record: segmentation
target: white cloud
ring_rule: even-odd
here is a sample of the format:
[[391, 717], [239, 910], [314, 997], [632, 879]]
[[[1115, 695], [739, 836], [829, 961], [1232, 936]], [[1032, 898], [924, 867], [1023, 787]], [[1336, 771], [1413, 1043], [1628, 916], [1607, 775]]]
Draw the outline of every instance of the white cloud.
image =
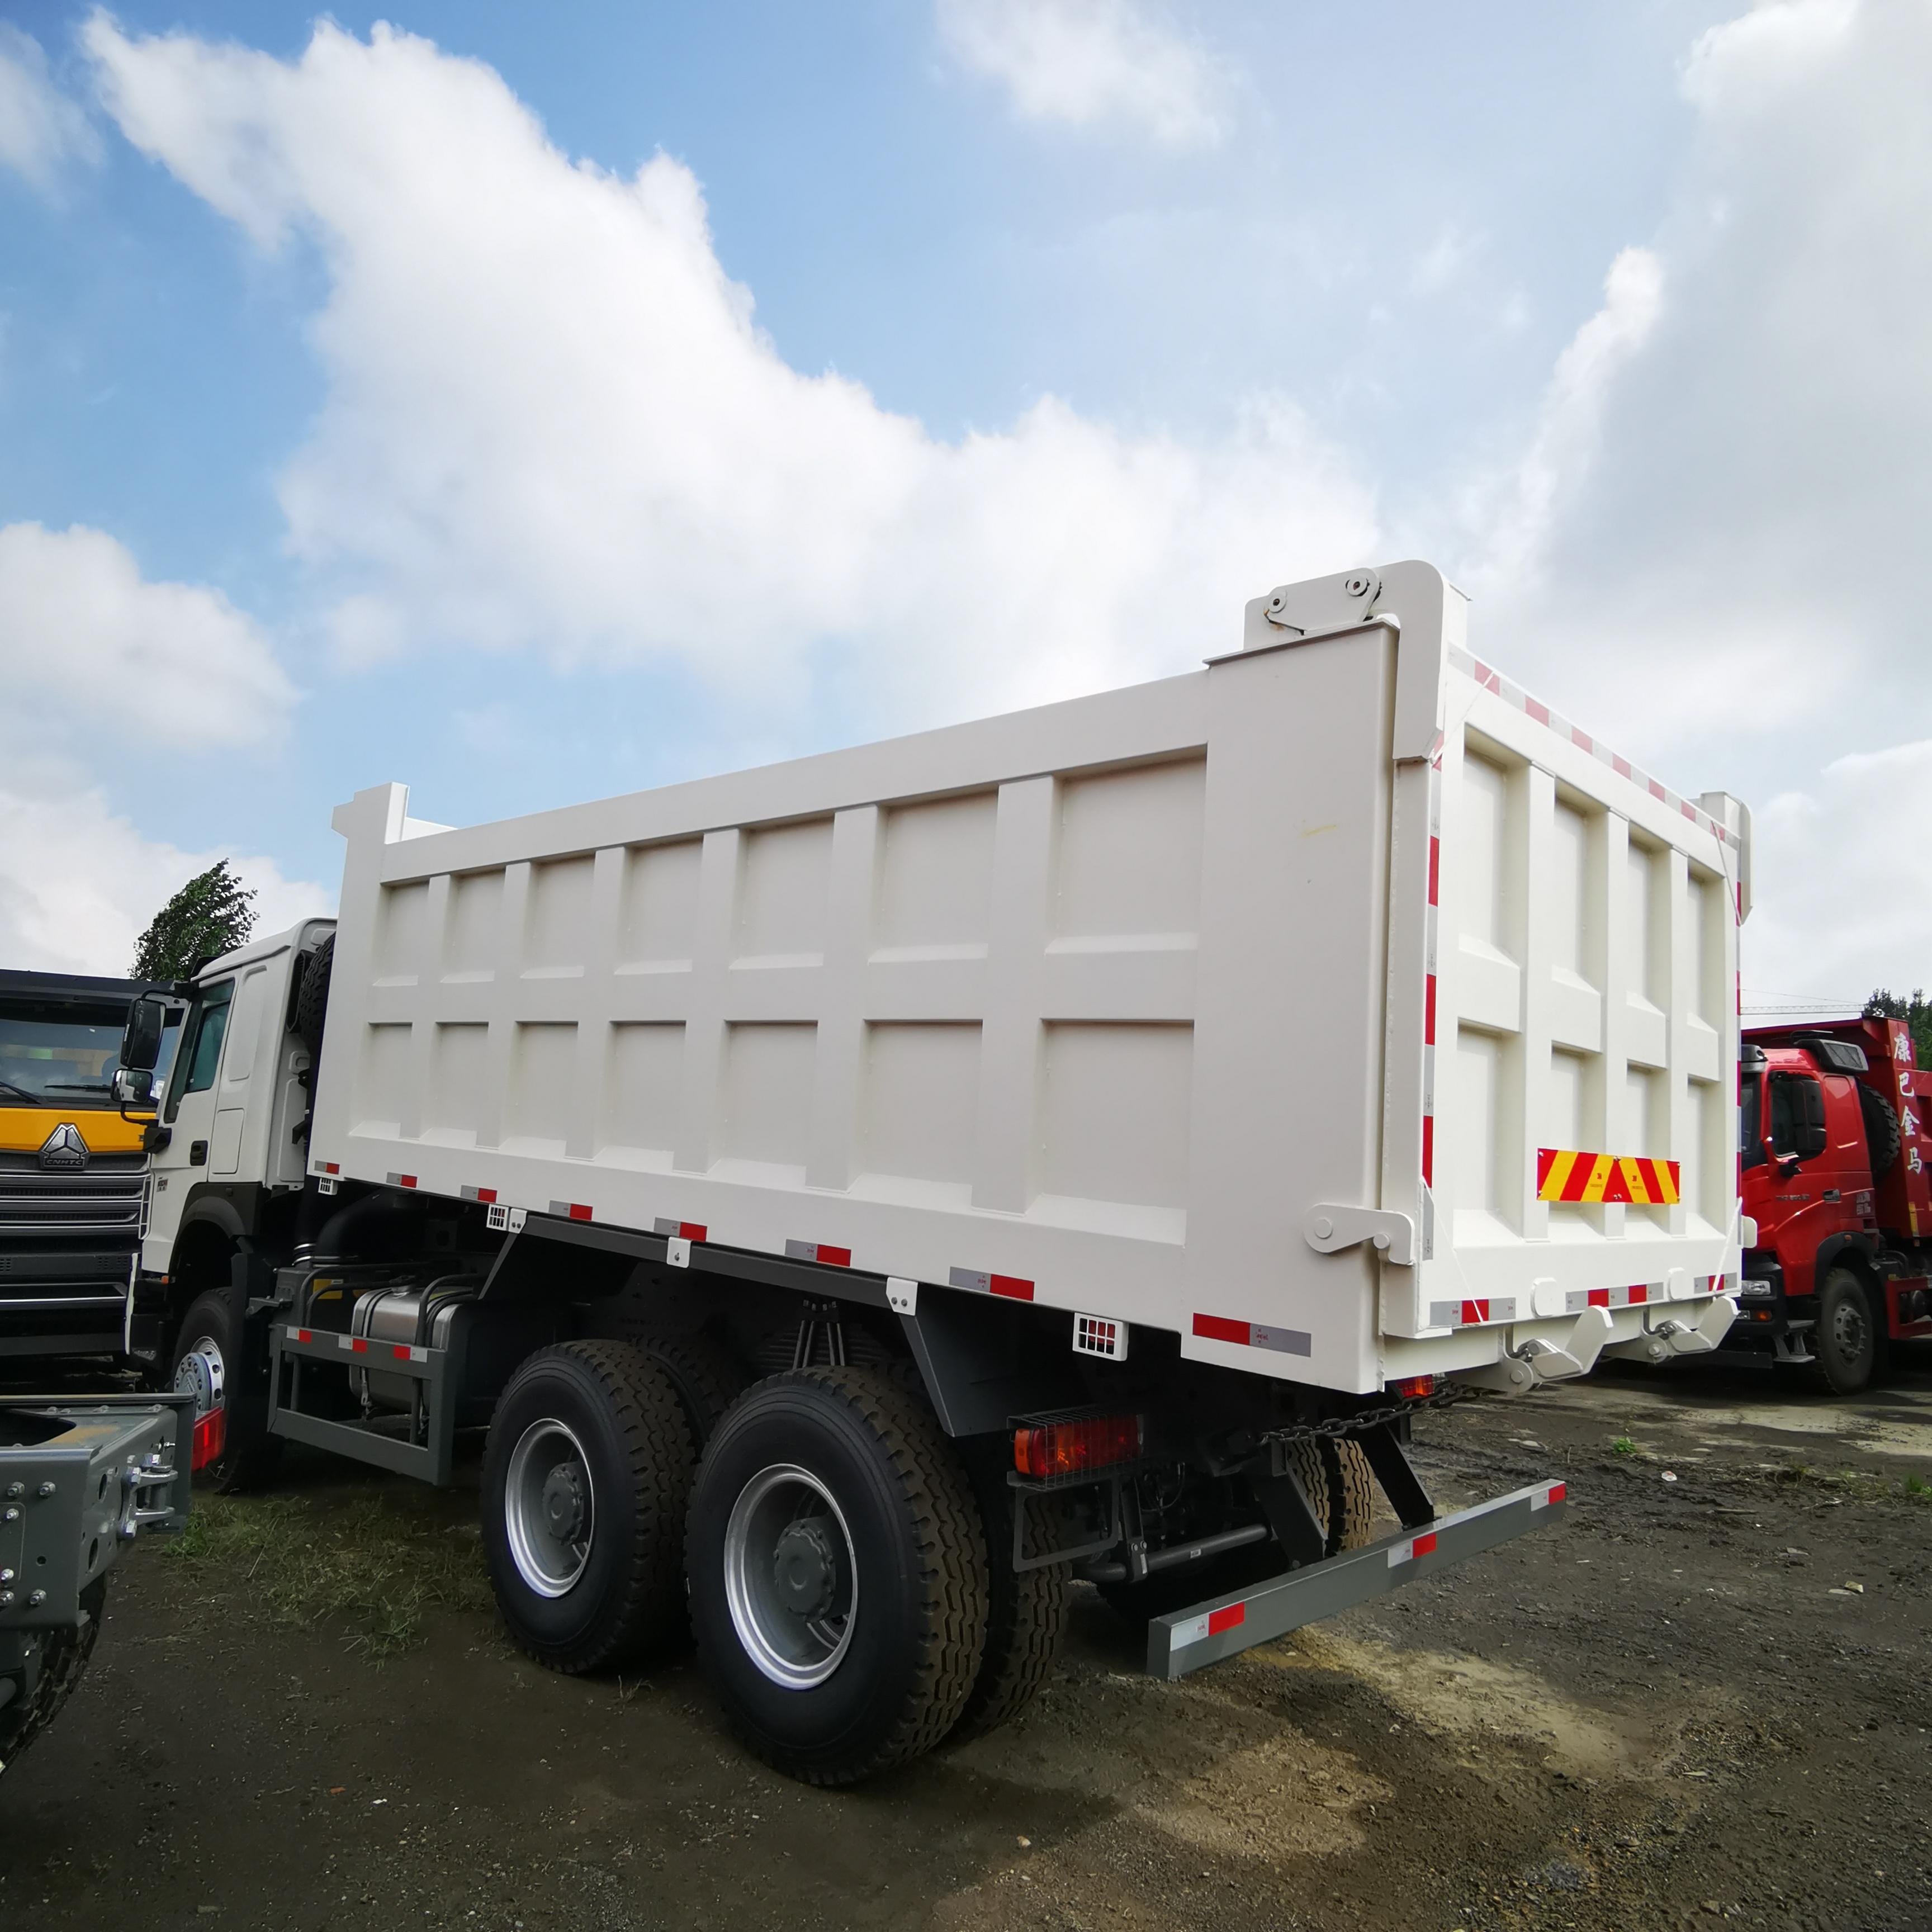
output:
[[292, 544], [333, 603], [338, 646], [364, 659], [424, 641], [627, 661], [674, 657], [747, 700], [796, 703], [831, 651], [880, 716], [901, 721], [1046, 697], [1185, 664], [1234, 636], [1243, 599], [1285, 577], [1333, 568], [1375, 549], [1372, 502], [1292, 406], [1264, 401], [1217, 447], [1120, 433], [1048, 399], [1006, 431], [942, 443], [842, 376], [804, 376], [787, 365], [716, 258], [699, 186], [686, 168], [660, 155], [628, 181], [566, 159], [492, 70], [380, 26], [366, 44], [325, 23], [298, 62], [182, 37], [132, 40], [100, 15], [84, 30], [108, 105], [128, 137], [267, 247], [298, 231], [320, 244], [332, 286], [312, 332], [330, 384], [316, 430], [281, 478]]
[[[0, 768], [0, 958], [14, 967], [124, 974], [137, 934], [173, 891], [220, 854], [187, 853], [143, 837], [86, 775], [90, 768], [140, 772], [160, 752], [159, 772], [174, 776], [196, 752], [246, 750], [275, 736], [296, 696], [258, 626], [214, 590], [144, 580], [128, 550], [107, 534], [80, 526], [56, 532], [29, 522], [0, 527], [0, 686], [7, 694], [8, 758]], [[271, 860], [251, 856], [240, 863], [265, 931], [322, 908], [320, 887], [284, 880]], [[236, 785], [236, 818], [244, 818], [245, 789]]]
[[12, 25], [0, 22], [0, 164], [12, 167], [42, 189], [50, 188], [68, 162], [92, 160], [99, 156], [99, 138], [80, 108], [53, 86], [44, 51], [37, 41]]
[[1223, 77], [1202, 49], [1161, 20], [1141, 0], [936, 0], [936, 17], [943, 40], [964, 67], [1004, 84], [1022, 118], [1087, 126], [1128, 127], [1172, 149], [1211, 146], [1224, 134]]
[[1932, 739], [1835, 759], [1804, 789], [1784, 791], [1769, 799], [1756, 814], [1754, 826], [1759, 907], [1745, 928], [1746, 988], [1784, 994], [1862, 998], [1878, 984], [1900, 993], [1932, 984], [1932, 841], [1918, 835], [1912, 803], [1932, 790]]
[[43, 732], [65, 719], [88, 742], [110, 731], [166, 742], [178, 752], [256, 742], [278, 728], [296, 695], [260, 627], [217, 590], [179, 584], [145, 582], [131, 554], [111, 536], [80, 526], [56, 532], [32, 522], [0, 526], [0, 674], [14, 716], [32, 717]]
[[[114, 813], [101, 790], [70, 769], [44, 759], [26, 768], [13, 760], [0, 782], [0, 957], [16, 968], [125, 975], [140, 933], [176, 890], [227, 853], [190, 853], [145, 838], [125, 817]], [[256, 892], [256, 929], [266, 934], [333, 909], [329, 896], [311, 883], [287, 880], [268, 856], [244, 854], [233, 858], [234, 870]]]
[[1558, 364], [1521, 459], [1493, 490], [1473, 489], [1462, 508], [1484, 647], [1521, 680], [1690, 794], [1725, 782], [1756, 806], [1756, 909], [1742, 937], [1746, 988], [1829, 996], [1932, 980], [1932, 878], [1913, 803], [1932, 771], [1932, 692], [1923, 616], [1932, 599], [1932, 363], [1925, 326], [1932, 296], [1932, 4], [1920, 0], [1774, 0], [1701, 35], [1683, 65], [1682, 92], [1697, 121], [1694, 154], [1657, 235], [1617, 258], [1599, 311], [1582, 326]]
[[1932, 728], [1932, 694], [1916, 614], [1932, 602], [1932, 362], [1925, 340], [1932, 296], [1932, 7], [1927, 0], [1778, 0], [1702, 34], [1684, 66], [1683, 91], [1698, 120], [1695, 154], [1652, 244], [1618, 258], [1600, 311], [1585, 324], [1559, 365], [1506, 512], [1488, 523], [1469, 574], [1484, 597], [1492, 648], [1574, 693], [1587, 680], [1656, 753], [1667, 741], [1688, 746], [1711, 730], [1805, 732], [1816, 757], [1868, 740], [1875, 716], [1900, 736]]

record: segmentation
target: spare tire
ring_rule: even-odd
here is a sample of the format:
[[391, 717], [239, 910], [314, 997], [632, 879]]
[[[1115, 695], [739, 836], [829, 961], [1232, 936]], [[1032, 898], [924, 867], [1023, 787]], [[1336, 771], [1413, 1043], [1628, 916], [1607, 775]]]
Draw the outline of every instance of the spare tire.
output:
[[1858, 1082], [1858, 1089], [1871, 1175], [1875, 1183], [1888, 1173], [1900, 1155], [1902, 1131], [1898, 1114], [1883, 1096], [1864, 1082]]
[[326, 1021], [335, 935], [332, 932], [308, 956], [296, 1000], [295, 1030], [312, 1056], [319, 1055]]

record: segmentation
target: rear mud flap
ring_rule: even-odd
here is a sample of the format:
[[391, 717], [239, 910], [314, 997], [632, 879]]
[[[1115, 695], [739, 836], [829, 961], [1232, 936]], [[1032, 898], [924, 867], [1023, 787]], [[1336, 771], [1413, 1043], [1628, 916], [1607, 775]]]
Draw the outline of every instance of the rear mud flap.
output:
[[1568, 1514], [1565, 1484], [1546, 1480], [1411, 1529], [1370, 1545], [1304, 1566], [1275, 1579], [1150, 1621], [1147, 1670], [1151, 1675], [1169, 1681], [1366, 1600], [1528, 1532], [1558, 1522]]

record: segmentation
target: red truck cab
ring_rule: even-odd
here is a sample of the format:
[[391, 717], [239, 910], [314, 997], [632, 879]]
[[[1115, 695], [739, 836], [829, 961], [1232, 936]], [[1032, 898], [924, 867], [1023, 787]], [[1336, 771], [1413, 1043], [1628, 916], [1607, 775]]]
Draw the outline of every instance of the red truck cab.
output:
[[1870, 1018], [1820, 1027], [1751, 1028], [1745, 1032], [1740, 1070], [1740, 1190], [1744, 1213], [1756, 1222], [1756, 1238], [1743, 1256], [1739, 1317], [1726, 1346], [1759, 1348], [1790, 1364], [1814, 1364], [1836, 1393], [1856, 1394], [1882, 1365], [1889, 1340], [1932, 1336], [1932, 1142], [1925, 1134], [1920, 1082], [1932, 1097], [1932, 1076], [1916, 1068], [1910, 1034], [1903, 1022]]

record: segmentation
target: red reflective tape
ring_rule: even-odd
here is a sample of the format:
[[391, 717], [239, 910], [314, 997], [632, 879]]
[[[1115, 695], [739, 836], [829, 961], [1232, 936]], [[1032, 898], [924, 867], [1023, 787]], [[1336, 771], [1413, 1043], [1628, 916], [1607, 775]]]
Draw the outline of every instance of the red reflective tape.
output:
[[1426, 977], [1425, 1011], [1425, 1045], [1436, 1044], [1437, 991], [1437, 976], [1432, 973]]
[[408, 1174], [404, 1174], [399, 1177], [400, 1184], [404, 1189], [413, 1190], [418, 1186], [417, 1177]]
[[[815, 1258], [820, 1264], [842, 1267], [849, 1267], [850, 1264], [850, 1251], [848, 1249], [820, 1244], [817, 1246]], [[1025, 1284], [1027, 1293], [1024, 1298], [1031, 1299], [1031, 1284]]]
[[1500, 693], [1501, 682], [1499, 674], [1479, 661], [1472, 661], [1474, 676], [1479, 685], [1493, 692]]
[[1486, 1322], [1489, 1318], [1489, 1300], [1465, 1300], [1462, 1304], [1461, 1318], [1462, 1324], [1471, 1325]]
[[1567, 1496], [1567, 1484], [1558, 1482], [1550, 1485], [1548, 1492], [1548, 1502], [1552, 1504], [1564, 1501]]
[[1546, 725], [1550, 724], [1550, 713], [1547, 707], [1534, 698], [1526, 694], [1524, 703], [1526, 712], [1538, 722]]
[[367, 1352], [368, 1345], [366, 1339], [360, 1337], [352, 1338], [350, 1345], [352, 1351], [355, 1352]]
[[568, 1208], [568, 1218], [573, 1220], [590, 1221], [593, 1219], [592, 1208], [588, 1204], [572, 1204]]
[[1233, 1343], [1244, 1347], [1251, 1345], [1251, 1324], [1197, 1312], [1192, 1318], [1192, 1332], [1196, 1336]]
[[1573, 743], [1586, 752], [1594, 753], [1595, 748], [1593, 740], [1580, 728], [1572, 726], [1570, 730]]
[[1537, 1151], [1537, 1182], [1539, 1196], [1547, 1182], [1550, 1172], [1559, 1150], [1546, 1148], [1539, 1148]]
[[1434, 1552], [1437, 1547], [1437, 1537], [1435, 1532], [1427, 1532], [1417, 1536], [1414, 1540], [1412, 1546], [1412, 1556], [1418, 1558]]
[[990, 1276], [988, 1282], [989, 1292], [994, 1294], [1030, 1302], [1034, 1298], [1035, 1285], [1032, 1281], [995, 1274]]
[[1667, 797], [1666, 789], [1658, 782], [1653, 778], [1646, 778], [1646, 784], [1652, 795], [1660, 800], [1666, 800]]
[[1422, 1177], [1425, 1185], [1432, 1185], [1432, 1163], [1434, 1120], [1432, 1114], [1425, 1114], [1422, 1124]]
[[1432, 907], [1438, 904], [1439, 866], [1439, 836], [1431, 835], [1430, 846], [1427, 903]]
[[1696, 820], [1698, 815], [1695, 808], [1685, 801], [1682, 805], [1681, 808], [1683, 815], [1694, 822]]
[[1245, 1603], [1238, 1603], [1210, 1612], [1208, 1621], [1208, 1634], [1210, 1637], [1242, 1624], [1245, 1620]]
[[475, 1190], [475, 1198], [478, 1202], [484, 1204], [494, 1204], [497, 1199], [497, 1192], [494, 1189], [482, 1188], [479, 1187]]
[[1627, 1292], [1630, 1304], [1642, 1304], [1647, 1302], [1648, 1290], [1646, 1285], [1636, 1284], [1630, 1286]]
[[392, 1345], [392, 1354], [397, 1359], [407, 1360], [410, 1357], [410, 1349], [409, 1345]]
[[334, 1162], [325, 1162], [321, 1164], [322, 1172], [331, 1175], [340, 1174], [340, 1164]]
[[1588, 1306], [1608, 1308], [1610, 1305], [1610, 1291], [1607, 1288], [1588, 1291]]
[[302, 1329], [296, 1331], [296, 1337], [299, 1342], [306, 1344], [312, 1341], [312, 1331], [307, 1329]]

